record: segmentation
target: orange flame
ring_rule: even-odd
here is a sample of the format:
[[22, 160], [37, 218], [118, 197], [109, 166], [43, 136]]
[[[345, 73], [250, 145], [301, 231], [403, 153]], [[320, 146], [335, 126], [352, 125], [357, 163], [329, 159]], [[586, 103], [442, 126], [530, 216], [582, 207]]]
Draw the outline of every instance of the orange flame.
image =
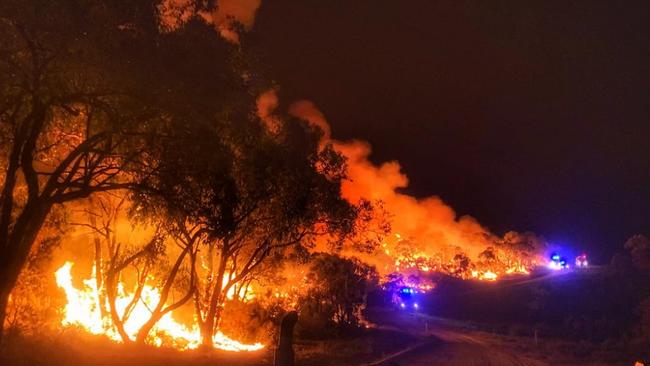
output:
[[[83, 280], [83, 289], [74, 288], [71, 270], [74, 263], [67, 262], [55, 272], [57, 285], [66, 293], [67, 303], [63, 310], [64, 317], [61, 323], [65, 326], [78, 326], [93, 334], [102, 334], [117, 342], [122, 342], [121, 337], [111, 323], [109, 319], [101, 314], [101, 305], [97, 296], [98, 291], [94, 278]], [[161, 318], [151, 332], [151, 336], [148, 342], [155, 346], [161, 346], [165, 343], [169, 342], [175, 347], [183, 350], [199, 348], [201, 341], [200, 331], [196, 325], [189, 327], [176, 321], [173, 317], [173, 312], [169, 312]], [[131, 315], [124, 325], [125, 331], [133, 340], [136, 336], [138, 331], [145, 323], [150, 315], [149, 308], [153, 308], [160, 300], [160, 294], [157, 288], [146, 285], [143, 289], [141, 299], [132, 311]], [[213, 338], [214, 346], [219, 349], [230, 351], [255, 351], [264, 348], [262, 343], [244, 344], [230, 338], [218, 331]], [[123, 312], [128, 305], [132, 296], [126, 293], [123, 285], [119, 283], [116, 304], [118, 311]]]

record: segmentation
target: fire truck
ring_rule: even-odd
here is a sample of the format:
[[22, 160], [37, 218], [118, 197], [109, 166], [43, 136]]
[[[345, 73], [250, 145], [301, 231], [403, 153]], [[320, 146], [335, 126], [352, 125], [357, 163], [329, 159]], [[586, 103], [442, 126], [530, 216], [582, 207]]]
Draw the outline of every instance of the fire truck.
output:
[[406, 311], [419, 311], [418, 296], [418, 290], [407, 286], [405, 286], [398, 289], [393, 294], [393, 303], [398, 309]]
[[566, 257], [560, 256], [560, 254], [556, 253], [552, 253], [550, 259], [548, 266], [550, 268], [556, 270], [566, 269], [570, 267], [567, 260]]
[[580, 255], [576, 257], [575, 262], [575, 266], [578, 268], [585, 268], [589, 266], [589, 263], [587, 259], [587, 255], [583, 253], [583, 254]]

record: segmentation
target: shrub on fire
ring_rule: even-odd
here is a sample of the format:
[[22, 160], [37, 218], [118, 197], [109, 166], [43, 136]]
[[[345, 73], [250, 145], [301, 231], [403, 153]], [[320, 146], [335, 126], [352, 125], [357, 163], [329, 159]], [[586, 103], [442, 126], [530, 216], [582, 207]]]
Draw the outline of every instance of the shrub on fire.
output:
[[271, 344], [276, 327], [274, 323], [274, 314], [273, 309], [265, 306], [258, 301], [245, 302], [238, 299], [234, 299], [225, 302], [221, 321], [219, 325], [220, 330], [232, 338], [244, 343], [254, 344], [253, 343]]

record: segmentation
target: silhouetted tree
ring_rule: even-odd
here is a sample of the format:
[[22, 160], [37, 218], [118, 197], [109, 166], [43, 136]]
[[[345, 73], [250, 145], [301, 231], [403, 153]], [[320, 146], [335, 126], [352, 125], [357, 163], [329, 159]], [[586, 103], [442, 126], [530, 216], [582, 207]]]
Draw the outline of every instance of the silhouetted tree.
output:
[[637, 234], [629, 238], [626, 242], [624, 246], [629, 251], [634, 264], [637, 268], [645, 270], [650, 270], [650, 239], [641, 234]]
[[461, 252], [454, 256], [453, 260], [455, 267], [455, 274], [458, 275], [462, 276], [466, 273], [471, 269], [471, 260], [465, 253]]
[[349, 259], [330, 254], [321, 253], [314, 256], [308, 275], [309, 291], [300, 302], [302, 332], [309, 336], [323, 336], [328, 333], [357, 327], [362, 319], [361, 312], [366, 303], [367, 295], [372, 288], [377, 285], [377, 274], [373, 268], [355, 259]]
[[0, 206], [0, 337], [8, 298], [38, 233], [53, 206], [87, 197], [96, 192], [135, 187], [134, 183], [148, 175], [156, 166], [149, 160], [151, 147], [173, 127], [168, 121], [191, 123], [199, 116], [220, 114], [251, 96], [247, 90], [254, 77], [234, 71], [244, 57], [233, 57], [233, 48], [215, 34], [213, 27], [193, 18], [174, 33], [161, 32], [155, 0], [116, 1], [82, 0], [32, 1], [8, 0], [0, 3], [0, 172], [1, 179]]

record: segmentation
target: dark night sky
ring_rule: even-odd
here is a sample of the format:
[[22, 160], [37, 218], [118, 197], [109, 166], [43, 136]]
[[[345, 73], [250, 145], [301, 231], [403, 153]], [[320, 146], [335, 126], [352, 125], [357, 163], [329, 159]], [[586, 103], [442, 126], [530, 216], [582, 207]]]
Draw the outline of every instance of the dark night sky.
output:
[[602, 262], [621, 247], [626, 238], [635, 233], [650, 234], [650, 9], [649, 2], [548, 1], [320, 0], [264, 0], [257, 14], [254, 37], [261, 58], [281, 86], [283, 98], [313, 100], [331, 122], [335, 139], [361, 138], [374, 145], [374, 161], [399, 160], [411, 181], [408, 192], [418, 196], [439, 195], [461, 214], [470, 214], [498, 234], [507, 229], [534, 231], [556, 242], [590, 250]]

